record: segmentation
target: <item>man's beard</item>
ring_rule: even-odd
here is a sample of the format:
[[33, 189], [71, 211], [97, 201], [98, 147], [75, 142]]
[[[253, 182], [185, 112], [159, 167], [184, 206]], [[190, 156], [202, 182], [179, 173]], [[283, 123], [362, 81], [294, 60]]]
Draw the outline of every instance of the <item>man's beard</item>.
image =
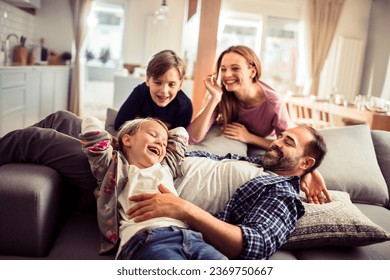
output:
[[262, 160], [262, 165], [265, 170], [273, 171], [273, 172], [277, 173], [277, 171], [291, 171], [295, 169], [295, 168], [299, 163], [300, 157], [294, 158], [286, 158], [280, 148], [276, 146], [271, 146], [267, 151], [263, 157]]

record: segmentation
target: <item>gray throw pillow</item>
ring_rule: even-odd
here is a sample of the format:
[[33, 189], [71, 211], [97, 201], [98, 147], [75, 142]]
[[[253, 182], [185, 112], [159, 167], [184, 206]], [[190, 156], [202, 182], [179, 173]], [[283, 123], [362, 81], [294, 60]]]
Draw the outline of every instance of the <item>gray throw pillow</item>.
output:
[[305, 202], [305, 195], [301, 192], [301, 199], [305, 207], [305, 215], [298, 220], [295, 230], [289, 238], [287, 242], [281, 247], [284, 249], [296, 249], [327, 246], [342, 246], [347, 247], [362, 246], [386, 241], [390, 240], [390, 234], [373, 222], [360, 211], [351, 201], [348, 193], [336, 191], [329, 191], [333, 201], [323, 204], [309, 204]]
[[111, 108], [107, 108], [106, 118], [105, 123], [105, 128], [111, 135], [116, 136], [117, 134], [117, 132], [114, 127], [115, 121], [116, 116], [118, 112], [117, 110]]
[[335, 190], [344, 191], [349, 193], [353, 202], [373, 204], [384, 206], [388, 205], [389, 198], [389, 194], [385, 180], [378, 164], [374, 147], [370, 131], [367, 125], [354, 125], [356, 126], [341, 127], [319, 130], [323, 136], [328, 148], [328, 152], [318, 170], [322, 175], [329, 190]]

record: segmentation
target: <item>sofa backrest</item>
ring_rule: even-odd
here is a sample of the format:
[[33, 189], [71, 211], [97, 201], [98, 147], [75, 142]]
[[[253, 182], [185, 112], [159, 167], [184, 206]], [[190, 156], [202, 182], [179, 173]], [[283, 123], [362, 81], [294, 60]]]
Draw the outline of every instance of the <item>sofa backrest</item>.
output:
[[[387, 184], [389, 195], [390, 193], [390, 132], [386, 131], [385, 131], [373, 130], [375, 131], [371, 131], [372, 138], [375, 149], [376, 155], [380, 169], [381, 169], [382, 173]], [[390, 200], [389, 202], [389, 209], [390, 207]]]

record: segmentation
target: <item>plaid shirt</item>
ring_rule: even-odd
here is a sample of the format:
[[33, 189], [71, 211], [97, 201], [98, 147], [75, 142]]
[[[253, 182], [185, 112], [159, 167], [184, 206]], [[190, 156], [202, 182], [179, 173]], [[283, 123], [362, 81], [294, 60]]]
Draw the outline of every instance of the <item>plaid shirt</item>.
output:
[[[299, 197], [299, 177], [295, 176], [290, 177], [266, 175], [254, 178], [242, 185], [233, 195], [228, 202], [224, 210], [216, 215], [217, 218], [228, 223], [237, 225], [242, 229], [244, 242], [244, 248], [239, 258], [242, 259], [269, 259], [270, 256], [287, 241], [289, 236], [295, 229], [296, 222], [304, 213], [304, 208]], [[216, 160], [228, 159], [245, 160], [254, 163], [261, 163], [261, 157], [244, 157], [233, 154], [228, 154], [224, 157], [201, 151], [186, 152], [186, 156], [206, 157]]]

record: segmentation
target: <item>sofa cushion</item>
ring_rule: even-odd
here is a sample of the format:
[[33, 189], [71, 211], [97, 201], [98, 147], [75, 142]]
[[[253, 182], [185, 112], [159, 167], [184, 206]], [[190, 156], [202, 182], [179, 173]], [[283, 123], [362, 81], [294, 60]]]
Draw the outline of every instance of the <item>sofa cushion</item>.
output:
[[117, 132], [114, 127], [115, 119], [118, 112], [117, 110], [111, 108], [107, 108], [105, 123], [105, 130], [106, 130], [112, 135], [116, 136], [117, 134]]
[[[308, 248], [291, 250], [297, 259], [310, 260], [390, 260], [390, 240], [385, 242], [377, 243], [365, 246], [353, 247], [331, 247], [331, 246], [319, 248]], [[388, 232], [390, 232], [390, 211], [384, 207], [380, 206], [365, 204], [360, 204], [354, 204], [365, 216]]]
[[283, 249], [291, 249], [330, 246], [342, 246], [346, 247], [361, 246], [377, 243], [390, 240], [390, 234], [373, 222], [358, 209], [351, 201], [348, 193], [337, 191], [329, 191], [333, 201], [325, 204], [310, 204], [306, 203], [304, 192], [300, 194], [305, 207], [306, 212], [302, 218], [298, 220], [296, 228], [292, 235], [289, 238], [287, 243], [282, 246]]
[[223, 156], [229, 153], [233, 154], [237, 154], [243, 156], [247, 156], [247, 145], [240, 141], [230, 139], [226, 137], [222, 134], [220, 134], [220, 125], [213, 125], [210, 129], [204, 139], [200, 143], [191, 145], [188, 146], [188, 151], [194, 151], [196, 150], [205, 151], [222, 156]]
[[[385, 131], [381, 131], [377, 130], [379, 131], [371, 131], [372, 139], [374, 144], [377, 160], [385, 180], [387, 184], [389, 193], [390, 193], [390, 132]], [[389, 209], [390, 207], [390, 200], [389, 202]]]
[[323, 129], [320, 131], [326, 141], [328, 152], [319, 168], [320, 172], [323, 176], [329, 190], [335, 190], [344, 191], [349, 193], [353, 202], [373, 204], [384, 206], [388, 204], [389, 198], [389, 194], [385, 180], [378, 164], [374, 147], [369, 128], [365, 125], [355, 125], [357, 126], [342, 127]]

